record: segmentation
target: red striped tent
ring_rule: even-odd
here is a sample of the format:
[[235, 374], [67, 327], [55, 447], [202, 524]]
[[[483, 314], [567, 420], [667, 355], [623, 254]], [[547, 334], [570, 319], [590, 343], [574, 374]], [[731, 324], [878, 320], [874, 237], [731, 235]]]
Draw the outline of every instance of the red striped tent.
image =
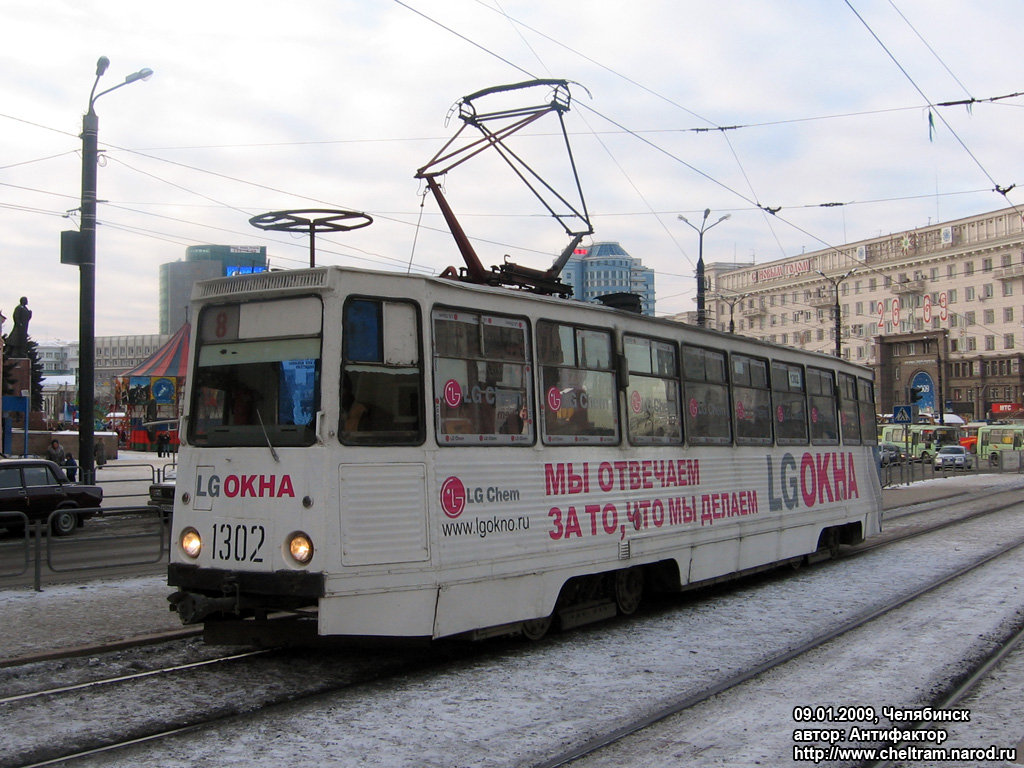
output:
[[128, 414], [129, 434], [124, 436], [129, 449], [146, 450], [155, 448], [155, 439], [162, 432], [167, 432], [172, 444], [177, 444], [177, 420], [180, 416], [180, 401], [183, 393], [189, 353], [190, 323], [185, 323], [170, 339], [145, 361], [117, 377], [116, 384], [117, 407]]

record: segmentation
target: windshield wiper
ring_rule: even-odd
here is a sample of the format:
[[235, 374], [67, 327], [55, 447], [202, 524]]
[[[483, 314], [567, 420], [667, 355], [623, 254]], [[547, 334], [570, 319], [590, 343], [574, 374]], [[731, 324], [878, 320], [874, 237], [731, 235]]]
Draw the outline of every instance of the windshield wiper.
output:
[[268, 446], [275, 462], [280, 463], [279, 457], [272, 443], [263, 421], [259, 408], [257, 406], [256, 410], [259, 422], [266, 440]]

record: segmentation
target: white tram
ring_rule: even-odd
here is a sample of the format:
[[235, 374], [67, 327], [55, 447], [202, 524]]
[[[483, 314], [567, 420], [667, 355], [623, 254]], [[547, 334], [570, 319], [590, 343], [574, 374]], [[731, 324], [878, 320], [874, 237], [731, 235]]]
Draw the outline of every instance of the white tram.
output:
[[[554, 621], [565, 627], [636, 608], [645, 589], [677, 590], [781, 563], [828, 554], [880, 531], [881, 495], [875, 459], [875, 407], [869, 371], [842, 360], [588, 304], [448, 280], [329, 267], [223, 278], [196, 284], [193, 295], [194, 326], [173, 522], [169, 583], [180, 590], [169, 598], [186, 623], [204, 622], [222, 638], [251, 642], [262, 633], [441, 638], [521, 632], [536, 638]], [[272, 621], [284, 611], [296, 621]]]

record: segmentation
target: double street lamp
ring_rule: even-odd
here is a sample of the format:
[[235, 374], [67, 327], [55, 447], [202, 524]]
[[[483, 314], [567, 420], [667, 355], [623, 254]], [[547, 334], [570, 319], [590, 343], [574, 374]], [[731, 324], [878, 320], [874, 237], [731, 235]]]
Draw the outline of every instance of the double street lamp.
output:
[[729, 333], [734, 334], [735, 330], [734, 314], [735, 306], [743, 301], [750, 294], [740, 294], [730, 297], [720, 293], [718, 293], [716, 297], [717, 299], [726, 303], [729, 307]]
[[842, 347], [841, 334], [842, 328], [840, 298], [840, 292], [839, 285], [857, 271], [855, 267], [841, 276], [835, 277], [830, 277], [820, 270], [815, 271], [833, 286], [835, 294], [833, 313], [835, 342], [835, 349], [834, 353], [837, 358], [842, 356]]
[[80, 269], [79, 406], [79, 460], [82, 483], [93, 483], [95, 478], [94, 456], [95, 362], [95, 276], [98, 134], [98, 118], [94, 109], [95, 102], [103, 95], [133, 82], [149, 79], [153, 73], [152, 69], [145, 68], [127, 76], [123, 82], [96, 94], [99, 80], [109, 66], [109, 59], [105, 56], [98, 59], [94, 84], [90, 93], [87, 113], [83, 117], [82, 139], [83, 143], [82, 167], [81, 226], [75, 256]]
[[680, 214], [676, 217], [698, 232], [699, 240], [699, 252], [696, 270], [697, 284], [697, 325], [703, 328], [706, 324], [705, 299], [706, 290], [705, 275], [705, 269], [703, 257], [703, 237], [705, 232], [714, 226], [730, 218], [732, 214], [726, 214], [711, 224], [707, 225], [707, 220], [711, 212], [710, 209], [705, 209], [702, 222], [699, 226], [692, 223], [684, 216]]

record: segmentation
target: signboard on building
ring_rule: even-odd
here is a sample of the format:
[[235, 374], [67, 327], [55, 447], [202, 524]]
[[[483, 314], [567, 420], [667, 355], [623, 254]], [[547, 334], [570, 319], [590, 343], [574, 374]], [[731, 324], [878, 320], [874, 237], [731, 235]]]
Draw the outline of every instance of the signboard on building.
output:
[[991, 404], [991, 412], [994, 414], [1008, 414], [1022, 410], [1021, 404], [1008, 402], [995, 402]]
[[800, 275], [811, 271], [811, 259], [807, 258], [798, 261], [786, 262], [770, 265], [760, 269], [753, 273], [752, 278], [754, 282], [761, 282], [792, 277]]
[[932, 376], [928, 373], [924, 371], [920, 371], [914, 375], [911, 381], [911, 388], [916, 388], [920, 390], [920, 399], [917, 404], [921, 412], [931, 413], [936, 412], [936, 394]]

